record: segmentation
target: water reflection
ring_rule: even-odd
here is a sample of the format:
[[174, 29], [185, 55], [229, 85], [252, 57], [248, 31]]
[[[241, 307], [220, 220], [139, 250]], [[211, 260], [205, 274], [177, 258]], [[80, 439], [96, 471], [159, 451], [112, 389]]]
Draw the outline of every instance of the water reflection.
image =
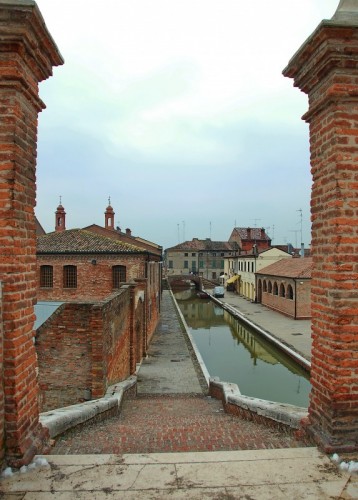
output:
[[210, 300], [197, 299], [190, 290], [188, 294], [175, 294], [178, 303], [208, 370], [211, 376], [217, 376], [224, 381], [237, 383], [242, 393], [248, 396], [292, 404], [304, 407], [308, 406], [310, 389], [309, 376], [305, 370], [259, 335], [241, 323], [227, 312]]

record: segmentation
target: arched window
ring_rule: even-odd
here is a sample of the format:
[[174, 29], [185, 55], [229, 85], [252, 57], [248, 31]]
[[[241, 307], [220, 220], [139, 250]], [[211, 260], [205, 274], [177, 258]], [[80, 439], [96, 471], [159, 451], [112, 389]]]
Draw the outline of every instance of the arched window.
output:
[[281, 283], [280, 286], [280, 297], [285, 297], [285, 288], [283, 283]]
[[294, 298], [293, 289], [291, 285], [289, 284], [287, 288], [287, 298], [293, 300]]
[[77, 267], [72, 265], [67, 265], [63, 267], [63, 287], [66, 288], [77, 288]]
[[263, 282], [263, 291], [266, 292], [267, 292], [267, 283], [265, 279]]
[[52, 288], [53, 286], [53, 266], [49, 265], [44, 265], [40, 266], [40, 287], [47, 288]]
[[273, 294], [276, 295], [278, 295], [278, 286], [276, 282], [274, 282], [273, 290]]
[[117, 265], [112, 267], [112, 285], [114, 289], [116, 289], [120, 288], [121, 283], [126, 282], [126, 266]]
[[268, 293], [272, 293], [272, 284], [270, 280], [268, 283]]

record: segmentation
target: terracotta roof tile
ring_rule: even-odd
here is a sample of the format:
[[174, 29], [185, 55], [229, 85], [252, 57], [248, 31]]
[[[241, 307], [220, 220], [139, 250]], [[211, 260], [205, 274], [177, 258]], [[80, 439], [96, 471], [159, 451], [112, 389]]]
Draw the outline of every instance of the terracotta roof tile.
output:
[[97, 253], [144, 253], [143, 249], [130, 244], [124, 243], [117, 240], [93, 233], [93, 232], [80, 229], [69, 230], [54, 232], [37, 237], [37, 253]]
[[255, 274], [260, 275], [266, 275], [283, 277], [296, 278], [311, 278], [311, 273], [313, 265], [311, 256], [306, 258], [301, 258], [283, 259], [264, 268]]
[[240, 239], [245, 241], [246, 240], [266, 240], [266, 241], [270, 240], [269, 236], [266, 233], [264, 229], [253, 227], [254, 228], [242, 227], [235, 227], [233, 231], [234, 232], [239, 235]]

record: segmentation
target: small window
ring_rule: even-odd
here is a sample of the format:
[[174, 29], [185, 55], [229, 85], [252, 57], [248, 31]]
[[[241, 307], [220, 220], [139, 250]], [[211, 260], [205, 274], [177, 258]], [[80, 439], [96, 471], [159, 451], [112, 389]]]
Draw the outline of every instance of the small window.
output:
[[72, 265], [66, 265], [68, 266], [64, 266], [63, 271], [64, 272], [63, 279], [64, 277], [63, 284], [64, 288], [77, 288], [77, 267]]
[[225, 255], [223, 251], [221, 254], [221, 256], [224, 256]]
[[47, 288], [52, 288], [53, 286], [53, 266], [47, 265], [42, 265], [40, 268], [40, 287]]
[[196, 253], [194, 253], [190, 254], [194, 257], [196, 256]]
[[173, 260], [169, 260], [169, 269], [173, 269]]
[[[117, 265], [112, 267], [112, 278], [113, 288], [116, 289], [120, 288], [121, 284], [121, 283], [126, 282], [126, 266]], [[151, 268], [150, 270], [150, 279], [151, 277]]]
[[189, 264], [187, 260], [185, 260], [184, 263], [184, 267], [185, 269], [189, 268]]
[[188, 254], [189, 253], [184, 253], [184, 257], [185, 255], [187, 258]]
[[199, 263], [199, 268], [204, 268], [204, 261], [200, 260]]

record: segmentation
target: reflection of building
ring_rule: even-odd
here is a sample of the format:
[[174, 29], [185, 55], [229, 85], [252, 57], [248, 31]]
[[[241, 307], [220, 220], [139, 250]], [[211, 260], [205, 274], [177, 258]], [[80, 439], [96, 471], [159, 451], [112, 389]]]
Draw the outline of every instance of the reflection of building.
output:
[[307, 319], [311, 317], [311, 280], [312, 258], [308, 257], [306, 258], [285, 259], [266, 267], [257, 273], [257, 300], [266, 306], [296, 319]]
[[220, 306], [215, 306], [211, 300], [200, 299], [180, 300], [177, 294], [174, 295], [186, 320], [190, 322], [190, 326], [194, 329], [203, 328], [208, 328], [225, 324], [224, 315], [224, 311]]
[[165, 251], [165, 258], [168, 275], [187, 274], [190, 272], [197, 273], [204, 278], [217, 280], [224, 271], [224, 258], [233, 254], [236, 248], [236, 244], [228, 242], [213, 241], [209, 238], [202, 240], [195, 238], [191, 241], [187, 241], [170, 248]]
[[250, 353], [252, 358], [254, 359], [254, 364], [256, 364], [256, 358], [266, 363], [274, 365], [280, 363], [287, 368], [290, 372], [301, 375], [308, 380], [309, 376], [308, 372], [300, 366], [292, 359], [281, 352], [259, 334], [255, 333], [251, 331], [229, 313], [225, 310], [225, 319], [227, 323], [230, 323], [233, 336], [237, 339], [238, 343], [241, 342]]

